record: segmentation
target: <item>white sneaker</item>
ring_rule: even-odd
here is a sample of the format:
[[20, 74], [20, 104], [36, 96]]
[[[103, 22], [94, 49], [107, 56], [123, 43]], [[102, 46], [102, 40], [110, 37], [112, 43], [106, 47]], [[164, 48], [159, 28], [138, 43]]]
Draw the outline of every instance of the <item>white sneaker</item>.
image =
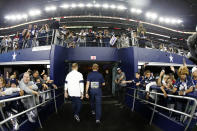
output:
[[13, 130], [15, 131], [19, 130], [19, 125], [17, 121], [18, 120], [13, 120], [12, 125], [13, 123]]
[[101, 123], [100, 120], [96, 120], [96, 124], [100, 124]]
[[95, 115], [95, 111], [91, 111], [91, 114], [94, 115]]
[[32, 111], [30, 111], [31, 117], [32, 115], [35, 119], [36, 118], [36, 114]]
[[29, 112], [28, 114], [27, 112], [28, 119], [31, 123], [35, 123], [36, 122], [33, 118], [32, 114]]
[[[13, 130], [19, 130], [19, 125], [16, 118], [12, 118], [14, 119], [11, 119], [12, 127], [13, 125]], [[12, 113], [8, 113], [8, 116], [11, 117], [14, 115]]]
[[80, 122], [80, 119], [78, 115], [74, 115], [74, 119], [78, 122]]

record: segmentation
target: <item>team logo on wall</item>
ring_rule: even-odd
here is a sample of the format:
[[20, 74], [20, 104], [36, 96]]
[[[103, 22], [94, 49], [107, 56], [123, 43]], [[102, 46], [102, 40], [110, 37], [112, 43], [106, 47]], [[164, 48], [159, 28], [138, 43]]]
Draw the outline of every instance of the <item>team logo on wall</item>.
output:
[[170, 58], [170, 62], [173, 62], [173, 57], [170, 53], [169, 60]]
[[14, 54], [12, 56], [12, 60], [15, 61], [16, 59], [17, 54], [14, 52]]

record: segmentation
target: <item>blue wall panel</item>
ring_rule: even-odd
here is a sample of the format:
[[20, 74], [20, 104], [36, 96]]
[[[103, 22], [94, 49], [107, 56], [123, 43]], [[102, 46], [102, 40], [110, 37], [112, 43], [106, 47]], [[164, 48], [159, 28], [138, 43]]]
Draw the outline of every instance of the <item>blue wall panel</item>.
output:
[[58, 86], [62, 86], [64, 84], [65, 80], [65, 76], [67, 71], [66, 69], [65, 56], [64, 54], [66, 54], [66, 52], [65, 48], [63, 48], [59, 46], [53, 46], [51, 50], [51, 54], [50, 67], [50, 78], [55, 81], [53, 82]]
[[9, 53], [4, 53], [0, 55], [0, 62], [7, 62], [22, 61], [34, 61], [47, 60], [51, 59], [49, 58], [50, 54], [50, 50], [34, 51], [32, 51], [32, 48], [26, 48], [28, 49], [19, 50], [15, 51], [16, 56], [16, 60], [13, 60], [13, 57], [14, 51], [8, 52]]
[[[151, 62], [157, 62], [170, 63], [183, 64], [183, 56], [178, 55], [176, 54], [164, 52], [154, 49], [147, 49], [135, 47], [133, 47], [133, 48], [135, 52], [135, 56], [134, 56], [138, 61]], [[190, 61], [190, 60], [186, 58], [186, 63], [189, 64], [194, 64], [194, 63]], [[173, 58], [173, 62], [170, 62], [170, 54]]]
[[123, 48], [125, 49], [120, 49], [118, 53], [119, 53], [119, 58], [121, 62], [120, 66], [123, 71], [124, 72], [125, 72], [127, 80], [131, 80], [134, 76], [134, 74], [137, 70], [136, 69], [137, 65], [136, 61], [137, 62], [135, 58], [134, 60], [134, 52], [133, 48]]
[[96, 47], [81, 47], [77, 48], [72, 48], [74, 49], [70, 48], [69, 49], [67, 48], [65, 49], [66, 53], [65, 56], [65, 60], [72, 61], [92, 61], [91, 58], [91, 56], [96, 56], [96, 60], [94, 61], [118, 61], [118, 50], [116, 48], [112, 48]]

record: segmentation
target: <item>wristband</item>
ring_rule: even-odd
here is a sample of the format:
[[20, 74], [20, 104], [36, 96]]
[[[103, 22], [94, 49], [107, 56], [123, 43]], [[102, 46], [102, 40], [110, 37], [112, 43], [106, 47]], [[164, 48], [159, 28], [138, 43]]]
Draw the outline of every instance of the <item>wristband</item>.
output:
[[183, 93], [184, 97], [186, 94], [185, 90]]

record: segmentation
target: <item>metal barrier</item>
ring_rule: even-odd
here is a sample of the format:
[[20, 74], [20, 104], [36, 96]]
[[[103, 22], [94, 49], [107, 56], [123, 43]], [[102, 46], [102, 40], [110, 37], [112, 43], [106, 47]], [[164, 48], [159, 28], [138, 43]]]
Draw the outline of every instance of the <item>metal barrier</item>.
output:
[[[27, 95], [14, 98], [7, 99], [3, 100], [0, 101], [0, 104], [13, 101], [19, 100], [31, 97], [33, 97], [34, 102], [33, 100], [35, 106], [28, 109], [19, 113], [9, 117], [5, 119], [5, 116], [2, 110], [2, 106], [1, 109], [1, 115], [2, 115], [4, 120], [0, 122], [0, 127], [1, 131], [4, 131], [4, 129], [2, 125], [5, 124], [12, 119], [22, 115], [33, 110], [37, 110], [35, 111], [38, 112], [37, 109], [39, 107], [52, 100], [54, 101], [54, 106], [56, 113], [58, 113], [56, 101], [56, 98], [62, 95], [63, 94], [61, 94], [57, 96], [56, 97], [55, 89], [50, 89], [52, 90], [43, 91], [45, 92], [40, 92], [40, 94], [48, 93], [49, 92], [53, 91], [53, 97], [50, 98], [50, 99], [43, 102], [39, 104], [36, 104], [36, 99], [35, 95]], [[38, 114], [38, 120], [40, 127], [41, 128], [42, 128], [42, 124], [40, 120], [39, 115]]]
[[[190, 100], [194, 102], [193, 106], [192, 107], [191, 113], [190, 114], [183, 112], [170, 108], [163, 106], [157, 104], [158, 96], [158, 95], [160, 96], [164, 96], [164, 94], [155, 92], [150, 92], [150, 94], [154, 94], [155, 95], [155, 99], [154, 103], [140, 98], [137, 98], [137, 94], [138, 90], [140, 92], [147, 92], [144, 90], [142, 90], [130, 87], [127, 87], [128, 89], [133, 90], [134, 90], [134, 91], [133, 95], [131, 95], [127, 93], [126, 95], [133, 97], [132, 109], [130, 110], [134, 111], [135, 107], [136, 98], [137, 99], [142, 100], [144, 102], [150, 104], [154, 106], [153, 109], [153, 110], [149, 124], [151, 125], [153, 120], [156, 109], [156, 107], [157, 107], [173, 112], [189, 117], [189, 120], [186, 126], [184, 131], [188, 131], [186, 130], [188, 129], [194, 115], [196, 107], [197, 107], [197, 100], [195, 98], [182, 96], [173, 95], [169, 95], [168, 93], [168, 97], [176, 98], [181, 99]], [[189, 106], [188, 102], [187, 105], [188, 106]]]

